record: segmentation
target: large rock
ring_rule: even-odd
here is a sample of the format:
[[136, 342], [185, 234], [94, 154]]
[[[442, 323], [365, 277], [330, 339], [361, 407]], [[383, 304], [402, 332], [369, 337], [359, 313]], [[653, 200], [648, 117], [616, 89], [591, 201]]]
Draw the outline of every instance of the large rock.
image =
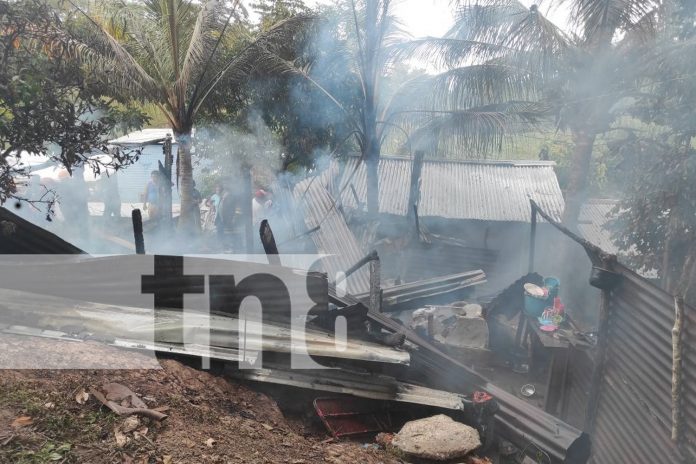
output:
[[452, 347], [459, 348], [464, 348], [487, 349], [489, 341], [489, 332], [487, 322], [483, 317], [471, 316], [457, 316], [451, 318], [441, 332], [435, 335], [435, 339], [439, 342]]
[[488, 349], [489, 333], [487, 322], [482, 316], [482, 309], [480, 305], [463, 302], [457, 302], [448, 306], [429, 306], [413, 311], [408, 325], [413, 329], [428, 333], [428, 319], [431, 315], [433, 319], [432, 329], [433, 333], [428, 334], [437, 341], [453, 348]]
[[409, 422], [404, 425], [399, 433], [395, 435], [391, 443], [393, 447], [411, 457], [441, 461], [445, 461], [463, 457], [472, 451], [481, 446], [479, 434], [477, 430], [467, 425], [455, 421], [445, 415], [441, 414], [432, 417]]

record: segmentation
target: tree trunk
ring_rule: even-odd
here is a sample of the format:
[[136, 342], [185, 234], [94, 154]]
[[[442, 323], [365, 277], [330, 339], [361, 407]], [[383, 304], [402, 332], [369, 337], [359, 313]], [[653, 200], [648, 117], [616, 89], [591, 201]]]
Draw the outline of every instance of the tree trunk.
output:
[[378, 21], [380, 9], [380, 2], [376, 0], [369, 0], [365, 5], [365, 28], [363, 50], [364, 56], [361, 65], [361, 70], [364, 86], [364, 119], [363, 123], [364, 137], [364, 160], [366, 164], [367, 196], [367, 203], [368, 215], [375, 219], [379, 212], [379, 176], [378, 167], [380, 155], [380, 138], [378, 134], [377, 119], [377, 96], [380, 70], [378, 70], [379, 62], [378, 58], [381, 47], [381, 41]]
[[368, 151], [365, 156], [367, 188], [367, 208], [369, 216], [376, 216], [379, 212], [379, 174], [378, 170], [379, 158], [379, 150], [368, 147]]
[[572, 136], [574, 144], [571, 160], [570, 171], [568, 183], [566, 190], [566, 206], [563, 220], [566, 225], [572, 229], [576, 226], [581, 207], [586, 197], [587, 191], [588, 180], [590, 172], [591, 160], [596, 133], [583, 129], [573, 131]]
[[196, 218], [195, 212], [197, 209], [194, 203], [193, 186], [193, 172], [191, 156], [191, 134], [189, 132], [181, 134], [176, 134], [176, 138], [178, 145], [178, 152], [179, 191], [181, 206], [178, 228], [182, 232], [193, 234], [199, 232], [200, 228], [199, 223], [201, 218]]

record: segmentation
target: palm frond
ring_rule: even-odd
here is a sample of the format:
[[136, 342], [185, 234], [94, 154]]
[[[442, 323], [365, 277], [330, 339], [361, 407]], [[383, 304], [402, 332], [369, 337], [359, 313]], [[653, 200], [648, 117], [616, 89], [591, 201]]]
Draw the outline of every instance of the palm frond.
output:
[[[198, 13], [195, 25], [190, 37], [188, 47], [181, 69], [180, 75], [175, 84], [179, 91], [185, 91], [190, 83], [195, 73], [200, 71], [206, 67], [208, 61], [214, 57], [214, 53], [220, 40], [222, 40], [222, 34], [215, 38], [212, 33], [215, 29], [214, 26], [221, 11], [222, 0], [206, 0], [202, 5]], [[231, 21], [233, 13], [232, 11], [228, 18], [227, 22]]]
[[663, 12], [663, 7], [657, 7], [647, 13], [636, 21], [626, 26], [624, 36], [619, 43], [619, 46], [625, 48], [639, 47], [647, 44], [652, 45], [659, 32], [660, 26], [660, 18]]
[[576, 39], [563, 31], [544, 16], [535, 5], [527, 9], [518, 0], [485, 0], [481, 3], [460, 2], [455, 24], [448, 33], [447, 37], [486, 45], [462, 50], [460, 63], [483, 62], [504, 57], [508, 60], [515, 59], [517, 67], [525, 67], [542, 75], [552, 75], [556, 72], [557, 64], [575, 45]]
[[254, 70], [264, 69], [270, 72], [289, 72], [288, 67], [280, 58], [283, 47], [293, 43], [293, 37], [317, 19], [313, 14], [299, 14], [278, 22], [267, 30], [261, 33], [252, 41], [230, 59], [222, 64], [211, 78], [197, 86], [189, 106], [189, 114], [195, 114], [213, 89], [224, 77], [230, 85], [240, 85]]
[[439, 38], [433, 37], [424, 37], [392, 46], [389, 51], [394, 60], [402, 60], [411, 59], [432, 65], [437, 68], [442, 69], [474, 62], [483, 62], [515, 51], [498, 44], [466, 39], [450, 37]]
[[72, 1], [68, 0], [87, 20], [92, 31], [87, 42], [71, 33], [71, 31], [54, 29], [46, 32], [46, 38], [52, 41], [51, 46], [55, 49], [61, 49], [74, 58], [79, 60], [89, 67], [96, 70], [103, 75], [109, 75], [113, 78], [111, 82], [125, 91], [131, 92], [135, 98], [147, 99], [157, 95], [160, 90], [156, 80], [149, 74], [122, 44], [107, 31], [105, 27], [90, 16]]
[[625, 30], [659, 6], [662, 0], [561, 0], [560, 5], [568, 5], [571, 9], [571, 16], [573, 23], [586, 39], [611, 41], [616, 33], [621, 30]]
[[454, 68], [436, 75], [421, 75], [407, 82], [398, 89], [390, 106], [393, 112], [404, 108], [431, 110], [437, 109], [454, 110], [502, 103], [515, 100], [533, 100], [539, 98], [541, 91], [538, 87], [539, 79], [527, 70], [493, 62]]
[[518, 133], [534, 129], [547, 114], [548, 108], [538, 103], [519, 101], [514, 101], [496, 105], [489, 105], [461, 110], [404, 113], [400, 115], [400, 127], [414, 128], [409, 136], [413, 149], [421, 149], [433, 154], [450, 152], [454, 149], [469, 151], [463, 158], [484, 158], [492, 153], [501, 152], [506, 138]]

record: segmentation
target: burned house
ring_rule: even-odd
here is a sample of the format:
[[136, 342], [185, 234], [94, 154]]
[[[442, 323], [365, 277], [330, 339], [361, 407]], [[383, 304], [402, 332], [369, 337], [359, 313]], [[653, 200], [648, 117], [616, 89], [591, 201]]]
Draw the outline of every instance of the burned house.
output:
[[[336, 247], [351, 265], [370, 249], [376, 248], [382, 257], [382, 272], [388, 278], [406, 282], [480, 268], [489, 275], [489, 288], [498, 290], [523, 273], [526, 268], [526, 244], [529, 238], [530, 198], [536, 201], [554, 218], [560, 221], [564, 208], [564, 200], [554, 169], [554, 163], [546, 161], [468, 161], [413, 159], [398, 157], [381, 157], [379, 167], [380, 185], [378, 222], [365, 219], [366, 201], [366, 169], [357, 157], [348, 157], [342, 161], [333, 161], [329, 169], [320, 175], [299, 184], [295, 189], [295, 198], [312, 204], [307, 213], [306, 230], [318, 227], [320, 222], [345, 220], [348, 228], [341, 226], [341, 233], [333, 226], [333, 234], [309, 234], [320, 240], [335, 241]], [[546, 223], [540, 223], [538, 234], [552, 238]], [[499, 277], [499, 281], [491, 282], [491, 276]]]
[[[512, 444], [519, 455], [536, 456], [538, 462], [587, 463], [592, 440], [593, 463], [680, 461], [693, 454], [693, 426], [689, 421], [692, 398], [687, 367], [693, 361], [688, 348], [693, 316], [692, 309], [617, 262], [616, 258], [556, 222], [563, 209], [550, 212], [538, 201], [525, 203], [527, 219], [509, 220], [446, 218], [445, 224], [419, 200], [413, 215], [382, 212], [379, 222], [366, 221], [361, 214], [360, 185], [335, 188], [351, 170], [345, 170], [308, 179], [295, 186], [292, 198], [300, 213], [297, 234], [311, 244], [313, 250], [330, 256], [323, 263], [325, 275], [313, 276], [320, 302], [304, 335], [306, 345], [334, 369], [291, 371], [281, 361], [296, 348], [290, 343], [295, 335], [275, 313], [263, 320], [264, 332], [257, 351], [265, 356], [258, 366], [240, 347], [240, 341], [255, 334], [241, 329], [239, 314], [225, 314], [225, 298], [239, 298], [227, 292], [217, 309], [223, 314], [199, 315], [189, 331], [195, 344], [181, 344], [175, 336], [183, 326], [177, 311], [159, 311], [162, 337], [147, 344], [140, 329], [150, 314], [125, 304], [114, 290], [114, 283], [133, 276], [116, 269], [133, 269], [134, 257], [85, 258], [78, 265], [91, 284], [78, 289], [104, 287], [100, 301], [55, 294], [56, 290], [66, 291], [71, 282], [53, 278], [54, 287], [30, 288], [17, 267], [16, 282], [4, 282], [7, 325], [0, 328], [9, 334], [57, 337], [80, 343], [80, 332], [64, 332], [58, 327], [25, 327], [45, 311], [79, 309], [81, 315], [113, 325], [116, 330], [104, 342], [126, 348], [211, 358], [230, 363], [230, 375], [249, 381], [298, 388], [315, 396], [333, 394], [332, 401], [322, 400], [317, 411], [335, 436], [343, 413], [358, 420], [357, 410], [389, 404], [419, 415], [423, 406], [477, 426], [486, 443], [492, 430], [496, 437]], [[441, 321], [427, 321], [421, 332], [394, 316], [393, 309], [405, 303], [432, 306], [436, 296], [446, 295], [451, 302], [440, 306], [448, 311], [462, 307], [460, 290], [481, 289], [486, 279], [505, 281], [491, 300], [481, 301], [482, 293], [468, 294], [466, 300], [480, 303], [486, 313], [478, 317], [493, 325], [497, 310], [524, 319], [522, 284], [531, 278], [527, 271], [560, 276], [564, 292], [573, 287], [598, 297], [591, 310], [600, 315], [597, 335], [584, 333], [570, 323], [553, 334], [542, 334], [532, 318], [527, 318], [518, 339], [513, 338], [515, 351], [528, 357], [529, 372], [516, 372], [513, 365], [499, 365], [487, 358], [474, 360], [451, 348], [431, 330]], [[278, 266], [282, 257], [268, 256], [268, 264], [197, 258], [187, 261], [187, 273], [230, 273], [287, 275], [291, 293], [305, 291], [307, 273]], [[393, 277], [389, 253], [370, 254], [372, 247], [388, 250], [392, 243], [416, 249], [422, 260], [431, 258], [432, 270]], [[29, 229], [5, 250], [30, 250], [54, 237]], [[548, 259], [550, 243], [573, 245], [585, 258], [571, 263]], [[464, 259], [467, 248], [490, 251], [493, 264], [485, 274], [473, 259]], [[348, 319], [348, 341], [341, 351], [334, 345], [334, 329], [339, 315]], [[485, 230], [506, 225], [516, 232], [504, 240]], [[178, 289], [182, 281], [175, 279], [158, 284], [158, 290]], [[17, 291], [34, 293], [31, 308]], [[582, 303], [563, 293], [570, 310]], [[279, 240], [276, 251], [288, 252], [291, 243]], [[275, 295], [272, 286], [254, 289], [265, 296]], [[400, 224], [413, 234], [389, 234]], [[4, 219], [21, 227], [31, 227], [7, 214]], [[103, 273], [91, 271], [107, 268], [109, 278], [100, 283]], [[105, 330], [103, 323], [89, 326], [90, 331]], [[57, 277], [72, 278], [72, 273], [50, 272]], [[35, 245], [20, 241], [43, 236]], [[204, 330], [211, 317], [212, 339]], [[507, 269], [515, 278], [498, 277]], [[233, 368], [241, 362], [252, 362], [243, 369]], [[543, 362], [548, 366], [535, 370], [531, 365]], [[71, 250], [56, 241], [62, 254]], [[487, 406], [496, 405], [482, 412], [481, 397]], [[484, 163], [486, 171], [497, 164]], [[12, 314], [23, 316], [12, 322]], [[558, 273], [565, 267], [569, 276]]]

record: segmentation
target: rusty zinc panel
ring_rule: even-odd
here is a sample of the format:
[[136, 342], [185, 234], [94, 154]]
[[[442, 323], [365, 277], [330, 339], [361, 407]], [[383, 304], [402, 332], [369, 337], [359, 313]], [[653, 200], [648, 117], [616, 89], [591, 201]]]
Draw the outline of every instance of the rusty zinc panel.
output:
[[[451, 219], [530, 222], [529, 198], [533, 199], [553, 218], [560, 220], [565, 206], [563, 196], [554, 169], [555, 163], [539, 161], [470, 161], [430, 160], [426, 159], [423, 164], [421, 182], [419, 213], [422, 217], [438, 217]], [[402, 216], [407, 215], [412, 163], [411, 158], [381, 157], [379, 164], [380, 196], [379, 201], [380, 212]], [[355, 195], [345, 186], [352, 184], [360, 203], [366, 203], [366, 168], [357, 157], [348, 157], [339, 184], [343, 204], [351, 209], [356, 207]]]
[[[611, 295], [606, 363], [600, 385], [600, 393], [593, 437], [593, 456], [595, 464], [681, 462], [676, 447], [671, 441], [672, 338], [671, 331], [674, 320], [674, 302], [673, 297], [621, 265], [619, 271], [625, 276], [622, 283]], [[693, 401], [693, 386], [686, 391]]]
[[[327, 274], [330, 282], [335, 282], [339, 272], [345, 271], [360, 260], [366, 253], [360, 247], [355, 237], [348, 226], [334, 199], [325, 186], [326, 175], [309, 178], [297, 184], [294, 190], [295, 202], [298, 207], [298, 213], [302, 214], [307, 231], [319, 226], [319, 229], [309, 235], [314, 243], [318, 252], [329, 256], [323, 260], [324, 270]], [[369, 268], [366, 264], [347, 278], [347, 291], [354, 294], [363, 293], [369, 291]]]

